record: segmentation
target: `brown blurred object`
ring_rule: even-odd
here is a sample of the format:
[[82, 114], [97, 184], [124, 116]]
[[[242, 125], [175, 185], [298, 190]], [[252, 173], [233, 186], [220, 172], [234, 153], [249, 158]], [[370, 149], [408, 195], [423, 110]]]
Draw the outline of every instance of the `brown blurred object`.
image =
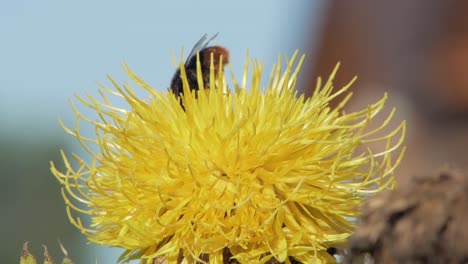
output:
[[468, 230], [465, 225], [468, 218], [468, 178], [444, 173], [436, 176], [414, 177], [409, 185], [403, 186], [392, 192], [382, 193], [370, 199], [363, 207], [361, 221], [352, 237], [348, 241], [349, 262], [354, 263], [355, 259], [360, 259], [360, 255], [364, 253], [370, 253], [374, 263], [468, 263]]
[[436, 45], [432, 59], [432, 63], [430, 66], [429, 73], [435, 86], [433, 98], [441, 98], [448, 109], [454, 112], [468, 112], [468, 16], [466, 15], [468, 8], [468, 2], [464, 1], [452, 1], [447, 1], [448, 11], [444, 15], [441, 36]]
[[308, 52], [314, 54], [314, 64], [307, 67], [306, 79], [302, 81], [303, 92], [309, 95], [313, 92], [317, 76], [328, 76], [337, 61], [341, 61], [342, 65], [335, 82], [336, 86], [344, 86], [353, 76], [358, 75], [358, 80], [352, 88], [355, 95], [348, 108], [362, 107], [381, 97], [385, 91], [389, 92], [388, 107], [398, 107], [396, 120], [408, 119], [408, 129], [406, 142], [408, 149], [399, 171], [401, 175], [412, 175], [423, 170], [429, 172], [439, 168], [447, 163], [455, 167], [468, 169], [468, 157], [465, 153], [468, 148], [468, 14], [468, 1], [455, 0], [375, 1], [368, 0], [344, 1], [333, 0], [327, 2], [326, 12], [317, 48]]

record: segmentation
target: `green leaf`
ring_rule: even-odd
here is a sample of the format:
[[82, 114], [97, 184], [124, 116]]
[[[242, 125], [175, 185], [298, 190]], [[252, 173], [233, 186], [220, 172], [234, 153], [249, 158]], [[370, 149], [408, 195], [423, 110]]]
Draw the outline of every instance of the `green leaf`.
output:
[[43, 245], [44, 249], [44, 264], [54, 264], [53, 260], [48, 251], [48, 249], [46, 245]]
[[20, 264], [37, 264], [35, 257], [31, 254], [30, 255], [29, 248], [29, 242], [25, 242], [23, 245], [23, 248], [20, 260]]
[[62, 251], [64, 255], [64, 259], [62, 260], [62, 264], [74, 264], [74, 262], [68, 257], [68, 253], [67, 251], [61, 242], [59, 240], [59, 243], [61, 250]]

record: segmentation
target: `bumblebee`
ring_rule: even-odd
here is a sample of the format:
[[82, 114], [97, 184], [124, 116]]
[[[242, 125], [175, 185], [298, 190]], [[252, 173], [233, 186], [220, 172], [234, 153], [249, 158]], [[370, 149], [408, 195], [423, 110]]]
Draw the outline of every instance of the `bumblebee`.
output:
[[[219, 46], [208, 46], [209, 42], [215, 38], [217, 34], [207, 40], [207, 35], [205, 34], [195, 45], [186, 60], [184, 65], [190, 90], [199, 90], [197, 75], [197, 54], [199, 54], [202, 75], [203, 77], [203, 84], [205, 88], [209, 88], [209, 84], [211, 56], [213, 53], [213, 61], [215, 73], [216, 75], [219, 68], [222, 56], [222, 68], [229, 62], [229, 52], [226, 48]], [[171, 91], [177, 96], [183, 95], [183, 86], [180, 67], [173, 76], [170, 87]]]

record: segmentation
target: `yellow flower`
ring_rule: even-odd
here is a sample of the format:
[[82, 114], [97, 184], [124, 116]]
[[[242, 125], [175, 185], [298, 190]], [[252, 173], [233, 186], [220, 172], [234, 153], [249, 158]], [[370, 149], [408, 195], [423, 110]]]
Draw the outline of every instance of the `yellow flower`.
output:
[[[114, 89], [102, 86], [102, 103], [91, 97], [78, 100], [98, 113], [100, 120], [96, 121], [84, 117], [75, 107], [77, 122], [74, 129], [63, 128], [78, 140], [92, 157], [92, 162], [86, 162], [75, 154], [71, 158], [80, 165], [75, 169], [62, 151], [66, 172], [60, 172], [51, 164], [51, 170], [63, 186], [63, 195], [71, 222], [83, 232], [91, 242], [125, 248], [122, 259], [138, 258], [149, 263], [154, 259], [162, 257], [169, 263], [204, 261], [223, 264], [223, 252], [241, 263], [264, 263], [273, 258], [288, 263], [293, 259], [306, 263], [326, 263], [335, 261], [325, 250], [343, 243], [353, 230], [353, 218], [357, 216], [358, 207], [365, 196], [394, 186], [393, 172], [402, 157], [402, 150], [393, 161], [391, 155], [402, 145], [405, 127], [403, 123], [387, 135], [381, 135], [395, 111], [377, 128], [367, 128], [373, 118], [383, 109], [386, 97], [362, 110], [347, 114], [342, 109], [350, 95], [336, 109], [330, 109], [329, 101], [346, 91], [351, 84], [333, 93], [332, 81], [337, 68], [322, 87], [320, 78], [312, 98], [305, 98], [294, 90], [297, 75], [304, 58], [294, 67], [297, 56], [296, 51], [282, 74], [281, 58], [273, 69], [267, 89], [260, 89], [262, 66], [252, 60], [252, 77], [248, 83], [248, 55], [241, 84], [233, 78], [233, 88], [228, 90], [223, 70], [216, 75], [211, 65], [210, 89], [189, 92], [184, 67], [180, 70], [184, 84], [183, 109], [175, 95], [170, 92], [157, 92], [125, 66], [125, 71], [136, 84], [151, 95], [146, 99], [139, 99], [129, 85], [120, 86], [109, 77]], [[89, 123], [95, 128], [96, 138], [85, 138], [79, 131], [80, 120]], [[129, 110], [113, 107], [105, 94], [115, 95], [126, 100], [130, 106]], [[92, 222], [88, 227], [72, 214], [71, 210], [91, 216]], [[377, 152], [363, 146], [376, 141], [385, 143], [385, 150]], [[94, 151], [88, 144], [98, 145]]]

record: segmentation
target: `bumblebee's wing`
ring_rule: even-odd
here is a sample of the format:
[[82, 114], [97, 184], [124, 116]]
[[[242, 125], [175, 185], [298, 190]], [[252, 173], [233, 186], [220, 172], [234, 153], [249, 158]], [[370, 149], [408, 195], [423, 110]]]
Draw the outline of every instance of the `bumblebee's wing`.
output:
[[195, 44], [188, 56], [186, 60], [186, 63], [193, 57], [201, 50], [207, 47], [210, 41], [214, 39], [218, 34], [217, 32], [216, 34], [209, 39], [207, 41], [207, 34], [203, 35], [201, 39]]

